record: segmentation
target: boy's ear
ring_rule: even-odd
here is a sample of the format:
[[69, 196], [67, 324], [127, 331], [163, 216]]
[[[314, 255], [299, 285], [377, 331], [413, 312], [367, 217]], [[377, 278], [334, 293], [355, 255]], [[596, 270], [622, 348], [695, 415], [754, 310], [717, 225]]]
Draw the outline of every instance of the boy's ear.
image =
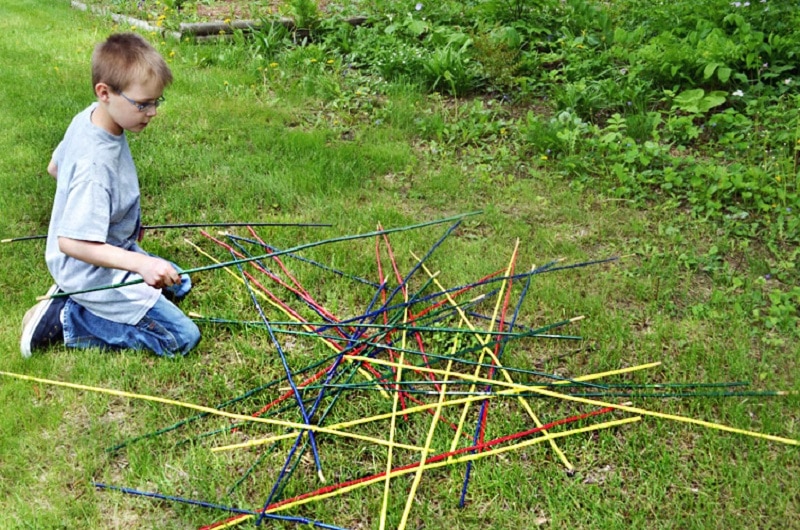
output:
[[95, 93], [99, 101], [106, 103], [109, 101], [109, 97], [111, 93], [111, 88], [105, 83], [100, 82], [96, 84], [94, 88], [95, 89]]

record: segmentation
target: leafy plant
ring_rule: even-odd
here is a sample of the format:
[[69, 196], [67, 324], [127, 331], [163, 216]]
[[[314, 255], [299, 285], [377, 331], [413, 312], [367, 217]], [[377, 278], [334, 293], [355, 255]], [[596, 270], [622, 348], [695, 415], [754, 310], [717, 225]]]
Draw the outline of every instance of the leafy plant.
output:
[[321, 17], [318, 4], [316, 0], [286, 0], [286, 5], [289, 15], [293, 17], [296, 30], [306, 30], [310, 31], [314, 30], [319, 26]]

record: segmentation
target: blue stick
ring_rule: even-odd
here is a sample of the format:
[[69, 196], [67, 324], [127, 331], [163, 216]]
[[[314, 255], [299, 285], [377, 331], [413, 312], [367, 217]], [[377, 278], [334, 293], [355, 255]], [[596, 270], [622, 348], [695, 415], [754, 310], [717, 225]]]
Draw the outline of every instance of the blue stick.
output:
[[[166, 495], [154, 492], [148, 492], [125, 487], [115, 486], [97, 482], [91, 483], [96, 488], [120, 492], [126, 494], [176, 502], [213, 509], [225, 511], [231, 513], [251, 515], [256, 516], [259, 512], [192, 499], [174, 496]], [[308, 519], [303, 517], [272, 514], [265, 514], [266, 517], [271, 519], [292, 522], [299, 524], [309, 524], [316, 527], [334, 530], [347, 530], [340, 527]]]

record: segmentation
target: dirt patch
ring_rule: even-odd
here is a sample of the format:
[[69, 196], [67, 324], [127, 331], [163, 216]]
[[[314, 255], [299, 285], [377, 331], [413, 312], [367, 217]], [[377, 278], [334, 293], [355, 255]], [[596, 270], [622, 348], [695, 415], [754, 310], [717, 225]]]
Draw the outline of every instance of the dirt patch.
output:
[[[262, 2], [257, 6], [250, 0], [218, 0], [209, 4], [197, 5], [196, 9], [198, 16], [212, 20], [224, 20], [229, 18], [235, 20], [255, 19], [270, 15], [286, 14], [285, 0], [273, 0]], [[321, 12], [325, 12], [328, 2], [325, 0], [318, 0], [317, 4]]]

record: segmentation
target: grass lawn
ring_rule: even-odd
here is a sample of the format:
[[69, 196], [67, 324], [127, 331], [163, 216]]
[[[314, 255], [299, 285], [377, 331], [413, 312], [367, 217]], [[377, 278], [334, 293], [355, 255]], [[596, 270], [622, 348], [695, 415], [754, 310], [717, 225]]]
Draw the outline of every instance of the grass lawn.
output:
[[[255, 230], [268, 244], [284, 249], [310, 244], [297, 254], [341, 271], [340, 275], [298, 259], [284, 262], [313, 298], [341, 319], [364, 315], [376, 291], [353, 277], [379, 282], [375, 237], [310, 246], [317, 241], [426, 222], [472, 212], [425, 261], [445, 287], [464, 285], [514, 265], [517, 273], [558, 260], [565, 265], [620, 256], [618, 261], [534, 275], [519, 311], [519, 325], [534, 328], [577, 317], [585, 317], [556, 331], [582, 340], [529, 338], [508, 343], [504, 365], [571, 378], [661, 361], [658, 367], [601, 380], [610, 384], [743, 382], [747, 392], [798, 391], [798, 338], [760, 327], [744, 294], [719, 283], [714, 273], [725, 264], [758, 286], [766, 258], [759, 245], [727, 240], [715, 226], [654, 203], [646, 206], [572, 185], [540, 159], [520, 158], [515, 174], [492, 170], [503, 150], [452, 149], [421, 134], [423, 125], [453, 118], [453, 102], [395, 85], [381, 95], [341, 82], [335, 56], [259, 70], [238, 59], [235, 46], [172, 41], [149, 36], [171, 65], [175, 78], [156, 120], [142, 133], [128, 137], [139, 172], [145, 224], [236, 221], [330, 224], [326, 227], [273, 227]], [[488, 457], [473, 464], [466, 507], [458, 507], [465, 464], [425, 471], [407, 522], [413, 528], [797, 528], [800, 462], [796, 446], [645, 415], [640, 422], [560, 438], [556, 443], [576, 473], [566, 473], [564, 462], [547, 442]], [[110, 452], [112, 446], [195, 415], [195, 410], [163, 403], [0, 376], [0, 528], [195, 528], [227, 519], [225, 511], [97, 489], [96, 482], [257, 511], [264, 504], [293, 442], [213, 453], [210, 448], [283, 433], [280, 427], [249, 426], [230, 431], [234, 418], [209, 417]], [[71, 117], [93, 101], [88, 65], [93, 45], [118, 28], [110, 20], [72, 9], [67, 1], [7, 0], [0, 7], [0, 102], [0, 238], [46, 233], [55, 183], [44, 170]], [[285, 375], [277, 349], [263, 327], [201, 322], [203, 339], [197, 350], [181, 360], [162, 359], [146, 353], [54, 348], [25, 361], [18, 352], [21, 316], [50, 285], [41, 240], [1, 244], [0, 371], [213, 407]], [[800, 398], [792, 396], [607, 397], [599, 399], [800, 441]], [[205, 317], [254, 322], [259, 317], [235, 267], [193, 274], [194, 290], [182, 309]], [[279, 512], [346, 528], [379, 528], [384, 494], [384, 481]], [[321, 464], [328, 485], [385, 471], [387, 447], [331, 435], [317, 434]], [[193, 229], [150, 231], [144, 248], [192, 268], [211, 264], [188, 240], [224, 262], [232, 255]], [[445, 223], [390, 234], [388, 240], [399, 271], [407, 274], [453, 223]], [[345, 391], [324, 426], [393, 411], [394, 397], [367, 389]], [[527, 409], [515, 399], [493, 401], [486, 439], [533, 428]], [[293, 371], [322, 361], [334, 352], [306, 335], [281, 335], [279, 342]], [[587, 404], [531, 396], [524, 400], [543, 424], [598, 409]], [[310, 449], [305, 451], [279, 498], [289, 498], [321, 487]], [[386, 526], [399, 527], [414, 474], [391, 481]], [[431, 416], [397, 417], [397, 442], [424, 446]], [[286, 391], [286, 381], [224, 410], [247, 416]], [[426, 338], [433, 354], [446, 354], [453, 338], [442, 330]], [[318, 319], [286, 289], [273, 286], [276, 296], [310, 319]], [[362, 426], [353, 433], [389, 439], [389, 421]], [[635, 416], [613, 411], [552, 432]], [[409, 295], [436, 290], [421, 270], [409, 283]], [[378, 240], [383, 275], [396, 286], [386, 241]], [[447, 451], [453, 432], [442, 426], [431, 439], [436, 452]], [[290, 320], [276, 305], [261, 301], [270, 321]], [[499, 295], [495, 292], [474, 309], [491, 317]], [[395, 466], [415, 461], [412, 450], [393, 450]], [[513, 282], [509, 317], [526, 281]], [[472, 408], [465, 424], [471, 438], [478, 410]], [[274, 417], [301, 422], [294, 408]], [[369, 381], [363, 372], [352, 372], [348, 384]], [[324, 96], [343, 88], [336, 106]], [[297, 527], [294, 522], [267, 522], [277, 528]], [[514, 380], [542, 382], [526, 372]], [[530, 109], [508, 108], [509, 117]], [[460, 409], [447, 417], [458, 424]]]

